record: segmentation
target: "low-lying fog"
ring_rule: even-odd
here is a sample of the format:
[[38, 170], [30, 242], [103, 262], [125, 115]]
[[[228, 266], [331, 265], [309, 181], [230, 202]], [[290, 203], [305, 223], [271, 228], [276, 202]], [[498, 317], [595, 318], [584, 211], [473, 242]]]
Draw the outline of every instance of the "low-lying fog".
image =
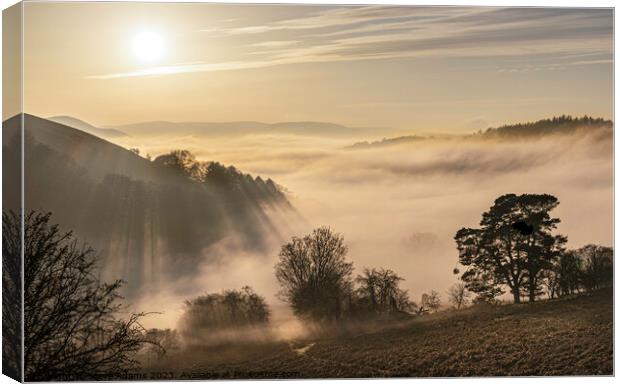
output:
[[[189, 149], [201, 160], [216, 160], [264, 178], [270, 177], [289, 191], [291, 201], [305, 219], [302, 223], [282, 222], [283, 232], [301, 236], [318, 226], [326, 225], [343, 234], [349, 247], [348, 257], [354, 262], [357, 272], [364, 267], [391, 268], [406, 279], [403, 284], [413, 300], [419, 300], [421, 294], [434, 289], [443, 294], [458, 279], [452, 272], [458, 261], [453, 236], [461, 226], [478, 226], [482, 212], [489, 208], [496, 197], [506, 193], [549, 193], [558, 197], [561, 203], [554, 213], [562, 220], [558, 232], [568, 235], [568, 247], [578, 247], [590, 243], [611, 245], [613, 216], [612, 139], [608, 136], [578, 133], [572, 136], [554, 136], [528, 141], [495, 141], [457, 137], [367, 149], [345, 149], [357, 139], [325, 139], [296, 136], [258, 136], [230, 138], [199, 138], [190, 136], [130, 137], [115, 141], [126, 148], [138, 147], [143, 155], [148, 152], [153, 157], [173, 149]], [[249, 285], [266, 298], [273, 310], [275, 323], [291, 318], [285, 304], [275, 297], [278, 287], [272, 270], [281, 244], [274, 240], [271, 251], [261, 254], [241, 253], [235, 247], [233, 238], [203, 251], [219, 257], [220, 263], [200, 266], [202, 272], [197, 280], [178, 283], [186, 286], [187, 297], [177, 297], [162, 286], [136, 305], [143, 310], [165, 311], [164, 315], [155, 315], [144, 321], [148, 326], [173, 327], [181, 312], [183, 300], [202, 293]], [[286, 321], [283, 332], [299, 332], [299, 324]]]

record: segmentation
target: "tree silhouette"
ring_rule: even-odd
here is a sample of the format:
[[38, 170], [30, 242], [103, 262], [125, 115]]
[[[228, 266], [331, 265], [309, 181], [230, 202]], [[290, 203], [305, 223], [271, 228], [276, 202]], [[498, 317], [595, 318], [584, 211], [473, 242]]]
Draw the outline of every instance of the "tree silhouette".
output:
[[364, 269], [363, 273], [354, 280], [361, 285], [357, 290], [361, 301], [364, 301], [370, 311], [376, 313], [380, 312], [379, 302], [380, 278], [376, 270], [373, 268], [372, 270]]
[[470, 297], [470, 293], [467, 289], [464, 283], [457, 283], [448, 289], [448, 297], [450, 302], [454, 307], [457, 311], [467, 304], [468, 298]]
[[167, 154], [161, 155], [155, 158], [153, 162], [186, 174], [189, 176], [193, 176], [193, 173], [196, 162], [197, 162], [195, 156], [190, 152], [186, 150], [174, 150]]
[[536, 296], [540, 294], [545, 272], [551, 268], [554, 260], [559, 257], [567, 237], [551, 234], [561, 220], [550, 217], [549, 212], [559, 204], [558, 199], [550, 195], [525, 194], [521, 195], [507, 194], [498, 198], [488, 212], [483, 213], [479, 229], [463, 228], [456, 232], [455, 239], [459, 253], [459, 262], [468, 268], [461, 277], [469, 290], [490, 298], [502, 293], [502, 287], [507, 285], [513, 296], [515, 303], [519, 303], [522, 288], [526, 290], [530, 301], [534, 301]]
[[22, 374], [21, 364], [22, 360], [22, 293], [21, 289], [22, 283], [21, 273], [22, 275], [21, 244], [22, 226], [19, 218], [14, 212], [3, 212], [3, 230], [2, 243], [3, 247], [2, 262], [2, 329], [3, 341], [2, 362], [3, 374], [20, 381]]
[[216, 330], [262, 325], [267, 324], [270, 318], [270, 312], [264, 298], [255, 293], [250, 287], [246, 286], [239, 290], [227, 290], [220, 293], [207, 293], [185, 302], [185, 311], [180, 320], [183, 336], [188, 340]]
[[181, 347], [179, 336], [177, 330], [168, 328], [164, 329], [151, 328], [146, 331], [145, 335], [152, 343], [145, 346], [145, 352], [149, 355], [153, 355], [159, 359], [171, 351], [179, 350]]
[[590, 244], [583, 247], [575, 251], [577, 255], [583, 262], [583, 266], [581, 280], [585, 288], [589, 290], [594, 290], [613, 283], [613, 252], [612, 248]]
[[426, 313], [438, 311], [441, 306], [441, 301], [440, 294], [434, 290], [429, 293], [423, 293], [421, 297], [420, 306], [414, 303], [413, 306], [415, 307], [417, 314], [421, 315]]
[[561, 253], [559, 257], [554, 262], [551, 268], [545, 272], [545, 282], [547, 289], [550, 298], [572, 294], [576, 293], [579, 289], [580, 284], [580, 280], [582, 276], [583, 262], [576, 251], [572, 250], [568, 250]]
[[489, 128], [482, 134], [486, 137], [538, 137], [547, 134], [556, 134], [554, 133], [565, 134], [572, 133], [579, 129], [595, 129], [606, 128], [611, 130], [614, 122], [600, 118], [593, 118], [589, 116], [577, 117], [563, 115], [547, 119], [545, 119], [534, 122], [500, 126], [497, 128]]
[[286, 197], [282, 188], [270, 179], [264, 181], [259, 175], [255, 178], [238, 170], [233, 166], [226, 166], [216, 161], [198, 161], [192, 153], [186, 150], [175, 150], [157, 157], [153, 162], [176, 175], [184, 177], [200, 183], [210, 190], [220, 193], [225, 198], [238, 204], [249, 198], [257, 201], [276, 202], [286, 202]]
[[351, 263], [346, 261], [347, 248], [341, 235], [333, 232], [327, 227], [320, 227], [304, 238], [293, 237], [290, 242], [282, 246], [279, 256], [279, 260], [275, 266], [276, 277], [282, 288], [280, 295], [282, 299], [290, 303], [296, 315], [317, 320], [334, 320], [341, 319], [347, 310], [347, 302], [351, 297], [352, 288], [351, 275], [353, 267]]
[[378, 269], [373, 268], [371, 269], [364, 269], [363, 273], [357, 276], [355, 280], [359, 285], [356, 291], [362, 306], [366, 307], [369, 312], [377, 314], [386, 314], [407, 311], [411, 306], [407, 292], [399, 288], [399, 284], [403, 279], [391, 270], [382, 268]]
[[[61, 234], [56, 225], [50, 224], [50, 213], [31, 212], [24, 219], [24, 371], [26, 381], [82, 380], [120, 377], [136, 367], [135, 353], [149, 341], [145, 336], [139, 320], [144, 314], [128, 314], [122, 321], [118, 290], [121, 286], [121, 280], [110, 284], [101, 283], [96, 276], [96, 258], [92, 249], [79, 245], [70, 232]], [[3, 213], [3, 238], [13, 244], [19, 242], [20, 215]]]

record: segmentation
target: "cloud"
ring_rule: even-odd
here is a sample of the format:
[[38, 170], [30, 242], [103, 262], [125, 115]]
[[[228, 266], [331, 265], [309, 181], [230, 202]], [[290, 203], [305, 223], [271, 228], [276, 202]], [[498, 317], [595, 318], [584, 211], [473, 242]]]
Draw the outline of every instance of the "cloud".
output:
[[236, 61], [234, 62], [210, 63], [201, 62], [199, 63], [153, 67], [134, 71], [122, 72], [100, 75], [95, 75], [87, 76], [87, 78], [100, 80], [151, 76], [160, 76], [173, 74], [197, 72], [207, 72], [246, 69], [261, 68], [269, 65], [269, 63], [264, 61]]
[[278, 41], [268, 41], [256, 43], [252, 44], [252, 46], [257, 47], [263, 47], [270, 48], [288, 46], [296, 44], [300, 42], [296, 40], [289, 41], [285, 40], [282, 40]]
[[308, 16], [299, 18], [286, 19], [266, 24], [250, 26], [229, 28], [222, 30], [222, 33], [231, 35], [264, 33], [275, 31], [284, 31], [307, 30], [321, 29], [335, 26], [342, 27], [348, 26], [370, 21], [380, 21], [386, 19], [401, 18], [408, 17], [402, 13], [407, 10], [407, 7], [397, 7], [367, 6], [365, 7], [337, 7], [313, 13]]
[[[242, 27], [219, 26], [208, 28], [211, 38], [220, 38], [223, 44], [239, 45], [238, 38], [250, 39], [250, 43], [242, 44], [256, 49], [247, 49], [233, 60], [171, 65], [117, 73], [88, 76], [93, 79], [107, 79], [187, 73], [251, 69], [302, 63], [432, 57], [454, 58], [469, 57], [513, 57], [522, 59], [543, 54], [553, 60], [545, 66], [552, 70], [568, 66], [603, 64], [612, 63], [613, 12], [607, 9], [567, 9], [451, 7], [441, 8], [409, 7], [335, 7], [311, 13], [305, 17], [298, 17]], [[574, 60], [566, 56], [594, 55], [602, 56], [595, 60]]]

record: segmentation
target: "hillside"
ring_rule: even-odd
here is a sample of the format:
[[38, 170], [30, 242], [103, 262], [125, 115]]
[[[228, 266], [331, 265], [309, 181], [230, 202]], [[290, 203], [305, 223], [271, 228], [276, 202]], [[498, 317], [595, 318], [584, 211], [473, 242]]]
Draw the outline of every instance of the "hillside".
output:
[[285, 343], [250, 347], [248, 346], [189, 351], [179, 355], [172, 354], [157, 363], [157, 372], [171, 371], [171, 378], [186, 378], [201, 379], [260, 378], [397, 377], [511, 376], [613, 375], [613, 301], [611, 288], [593, 294], [528, 304], [481, 307], [473, 307], [457, 312], [444, 312], [412, 319], [383, 330], [359, 332], [332, 338], [322, 338], [289, 344]]
[[366, 141], [358, 142], [345, 148], [349, 149], [362, 149], [377, 148], [386, 147], [394, 145], [404, 144], [423, 141], [431, 138], [420, 136], [411, 135], [409, 136], [403, 136], [391, 138], [384, 138], [379, 141], [372, 141], [370, 142]]
[[67, 126], [84, 131], [93, 135], [107, 139], [110, 139], [127, 136], [126, 134], [118, 130], [110, 129], [98, 128], [86, 122], [76, 118], [69, 116], [54, 116], [48, 118], [48, 120]]
[[593, 133], [598, 133], [600, 137], [611, 138], [613, 130], [613, 121], [586, 116], [579, 118], [563, 115], [563, 116], [544, 119], [534, 122], [506, 125], [495, 128], [489, 128], [484, 131], [480, 131], [471, 135], [464, 135], [442, 136], [438, 137], [428, 136], [409, 135], [396, 137], [391, 137], [376, 141], [363, 141], [357, 142], [345, 148], [348, 149], [367, 149], [389, 147], [396, 145], [416, 143], [427, 140], [447, 139], [448, 138], [457, 139], [461, 138], [470, 139], [485, 139], [508, 140], [520, 139], [527, 140], [537, 139], [554, 135], [570, 135], [574, 134], [587, 135]]
[[177, 122], [153, 121], [140, 123], [108, 127], [107, 128], [121, 131], [133, 136], [147, 135], [151, 136], [182, 135], [205, 136], [231, 136], [275, 134], [294, 135], [318, 137], [339, 137], [360, 136], [385, 131], [379, 128], [353, 128], [338, 124], [308, 121], [304, 122], [265, 123], [253, 121], [225, 122]]
[[[206, 177], [201, 183], [184, 172], [161, 161], [149, 161], [121, 147], [82, 131], [30, 115], [25, 115], [25, 173], [24, 188], [26, 211], [39, 210], [53, 213], [53, 220], [64, 230], [73, 230], [78, 238], [91, 246], [100, 253], [105, 279], [126, 279], [128, 296], [141, 288], [164, 281], [190, 277], [198, 272], [196, 266], [212, 257], [205, 249], [225, 238], [235, 238], [238, 249], [263, 249], [268, 238], [278, 235], [278, 231], [267, 212], [276, 211], [283, 215], [296, 214], [283, 192], [271, 180], [244, 174], [236, 169], [212, 162], [214, 178]], [[19, 169], [9, 166], [10, 162], [19, 163], [19, 115], [3, 123], [3, 157], [6, 177], [19, 179]], [[12, 194], [4, 198], [4, 206], [16, 206], [19, 195]]]
[[597, 118], [593, 118], [588, 116], [580, 117], [575, 117], [563, 115], [562, 116], [539, 120], [534, 122], [506, 125], [495, 128], [490, 128], [485, 131], [478, 134], [484, 137], [497, 138], [532, 138], [555, 134], [559, 134], [588, 133], [594, 130], [602, 129], [611, 133], [613, 126], [613, 121]]

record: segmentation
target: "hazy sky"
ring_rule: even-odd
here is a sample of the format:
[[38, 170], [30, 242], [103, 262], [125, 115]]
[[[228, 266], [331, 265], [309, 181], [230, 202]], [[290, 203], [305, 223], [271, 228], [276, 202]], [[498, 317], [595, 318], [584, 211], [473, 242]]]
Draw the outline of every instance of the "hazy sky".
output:
[[536, 119], [561, 114], [612, 117], [613, 17], [611, 9], [408, 7], [328, 7], [324, 6], [121, 3], [25, 3], [25, 110], [38, 116], [71, 115], [100, 126], [151, 120], [190, 121], [225, 121], [254, 120], [270, 122], [298, 120], [326, 121], [355, 126], [389, 127], [425, 131], [471, 131], [491, 125]]

